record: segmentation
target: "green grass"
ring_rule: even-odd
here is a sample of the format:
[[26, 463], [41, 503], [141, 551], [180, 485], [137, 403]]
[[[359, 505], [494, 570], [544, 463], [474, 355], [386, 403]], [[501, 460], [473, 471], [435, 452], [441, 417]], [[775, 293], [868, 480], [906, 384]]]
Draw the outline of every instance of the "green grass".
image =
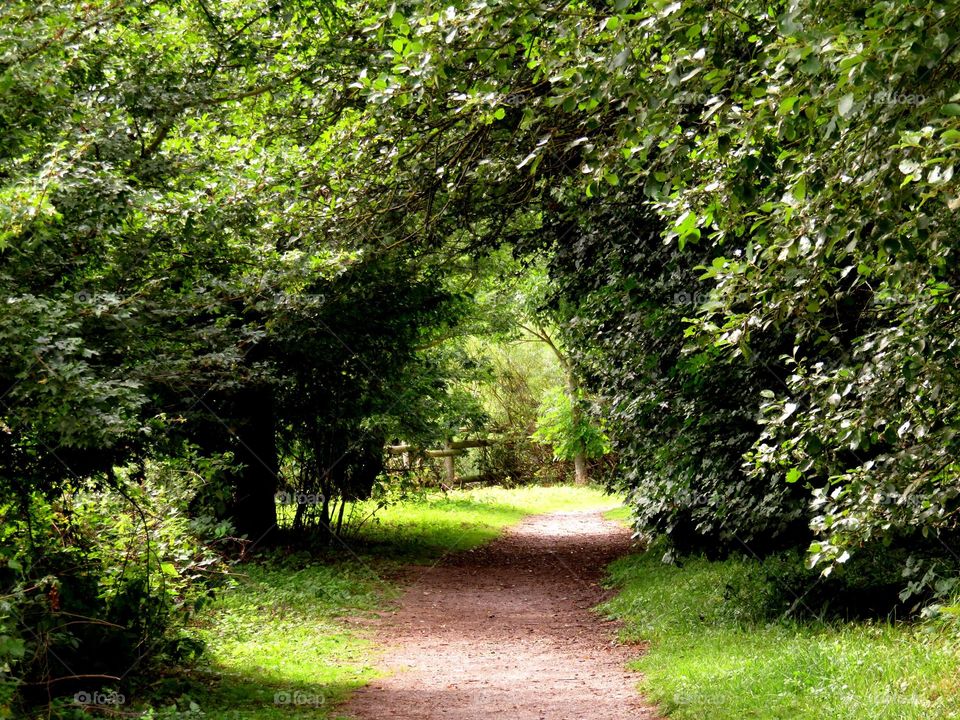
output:
[[649, 643], [648, 652], [635, 663], [644, 676], [641, 689], [670, 717], [685, 720], [937, 720], [960, 717], [960, 654], [954, 640], [945, 631], [922, 625], [875, 623], [804, 623], [791, 621], [763, 622], [724, 597], [726, 586], [748, 576], [751, 560], [732, 559], [720, 562], [689, 558], [679, 567], [662, 564], [659, 553], [651, 552], [622, 559], [611, 566], [611, 580], [623, 590], [601, 610], [625, 621], [625, 638]]
[[604, 513], [604, 517], [609, 520], [620, 522], [622, 524], [629, 526], [632, 515], [631, 509], [623, 504]]
[[464, 550], [492, 540], [506, 527], [515, 524], [529, 514], [577, 510], [602, 510], [617, 504], [617, 500], [592, 487], [563, 486], [529, 486], [510, 489], [495, 487], [431, 494], [417, 500], [398, 503], [381, 510], [374, 519], [362, 527], [361, 538], [369, 544], [368, 551], [380, 558], [388, 557], [413, 562], [428, 562], [446, 553]]
[[279, 555], [267, 563], [248, 563], [237, 569], [242, 575], [236, 587], [222, 595], [200, 631], [208, 646], [207, 666], [197, 677], [207, 681], [201, 696], [192, 698], [210, 719], [327, 718], [331, 706], [375, 675], [371, 660], [375, 658], [368, 640], [353, 631], [339, 618], [346, 613], [359, 614], [376, 610], [392, 597], [391, 588], [377, 581], [376, 576], [359, 561], [346, 561], [333, 564], [320, 564], [301, 553], [280, 560]]
[[336, 550], [338, 559], [314, 557], [308, 552], [275, 553], [259, 562], [240, 565], [237, 585], [222, 596], [199, 622], [198, 630], [208, 647], [203, 665], [189, 680], [176, 703], [178, 710], [157, 711], [157, 717], [193, 717], [188, 709], [193, 702], [208, 720], [319, 720], [335, 716], [334, 705], [376, 675], [377, 648], [372, 640], [343, 621], [343, 617], [375, 613], [388, 608], [398, 589], [383, 577], [400, 562], [428, 562], [450, 551], [464, 550], [488, 541], [529, 514], [568, 510], [609, 508], [615, 501], [593, 488], [557, 487], [490, 488], [429, 495], [391, 505], [363, 526], [352, 551]]

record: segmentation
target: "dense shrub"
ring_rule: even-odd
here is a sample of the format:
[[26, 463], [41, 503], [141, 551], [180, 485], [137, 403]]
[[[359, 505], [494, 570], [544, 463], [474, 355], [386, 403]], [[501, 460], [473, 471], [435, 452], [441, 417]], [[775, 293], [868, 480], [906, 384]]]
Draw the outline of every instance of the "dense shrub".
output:
[[[810, 540], [811, 560], [830, 568], [881, 541], [907, 546], [927, 534], [955, 549], [960, 513], [957, 460], [957, 230], [960, 135], [960, 32], [952, 4], [933, 0], [799, 3], [746, 0], [734, 11], [711, 0], [640, 2], [547, 4], [519, 15], [511, 2], [489, 3], [486, 11], [432, 19], [432, 6], [382, 19], [392, 65], [367, 91], [369, 118], [403, 138], [396, 153], [383, 153], [376, 143], [352, 162], [377, 167], [392, 191], [372, 182], [369, 201], [395, 197], [440, 167], [459, 166], [458, 180], [425, 189], [405, 204], [410, 212], [431, 212], [439, 193], [450, 209], [448, 217], [490, 244], [519, 231], [507, 208], [533, 209], [535, 218], [562, 226], [553, 232], [571, 287], [581, 274], [595, 304], [611, 301], [616, 310], [580, 304], [568, 315], [578, 351], [589, 357], [596, 332], [625, 381], [609, 389], [614, 435], [641, 448], [635, 458], [621, 455], [642, 512], [664, 531], [730, 538], [743, 525], [770, 537]], [[603, 278], [575, 217], [590, 203], [646, 208], [655, 219], [651, 241], [599, 221], [594, 229], [621, 245], [620, 256], [639, 265]], [[704, 281], [707, 292], [684, 313], [662, 312], [676, 291], [698, 298], [690, 283], [657, 288], [664, 254]], [[692, 352], [683, 358], [632, 342], [680, 322], [690, 316]], [[656, 381], [654, 393], [626, 382], [633, 373]], [[644, 305], [627, 299], [653, 292], [665, 296]], [[689, 497], [706, 499], [707, 508], [692, 508]], [[478, 74], [449, 72], [462, 67], [478, 68]], [[810, 533], [792, 532], [806, 518]], [[685, 508], [675, 514], [672, 496]], [[525, 232], [540, 239], [540, 226]], [[749, 468], [738, 462], [749, 451]]]
[[183, 460], [148, 463], [135, 478], [132, 468], [118, 473], [109, 484], [85, 480], [66, 484], [54, 498], [30, 493], [24, 507], [11, 502], [3, 506], [2, 547], [0, 574], [0, 667], [3, 671], [0, 707], [6, 712], [24, 712], [31, 704], [59, 696], [92, 695], [102, 689], [118, 691], [131, 701], [139, 677], [162, 662], [186, 663], [202, 650], [185, 626], [225, 577], [223, 560], [214, 547], [228, 539], [231, 527], [208, 516], [193, 516], [187, 511], [199, 487], [207, 481]]
[[782, 475], [749, 476], [743, 469], [743, 456], [760, 436], [758, 417], [761, 391], [779, 371], [774, 347], [748, 361], [733, 360], [716, 348], [689, 348], [685, 319], [695, 311], [698, 294], [705, 294], [695, 266], [711, 262], [709, 254], [681, 253], [661, 241], [658, 220], [642, 207], [641, 199], [624, 196], [619, 203], [583, 203], [551, 226], [559, 240], [551, 271], [559, 287], [555, 307], [568, 318], [564, 326], [568, 345], [589, 390], [596, 394], [595, 410], [608, 427], [620, 466], [610, 485], [626, 493], [640, 531], [651, 536], [667, 535], [680, 550], [722, 552], [750, 547], [760, 554], [802, 538], [807, 520], [803, 489], [785, 483]]
[[[753, 614], [757, 620], [775, 620], [787, 617], [823, 620], [853, 620], [870, 618], [907, 619], [923, 609], [936, 614], [937, 608], [950, 607], [957, 590], [953, 567], [938, 560], [942, 553], [932, 544], [911, 548], [885, 546], [879, 543], [865, 548], [827, 575], [811, 567], [806, 553], [800, 548], [773, 554], [759, 561], [752, 555], [746, 556], [743, 571], [726, 585], [726, 599], [733, 605]], [[923, 577], [936, 569], [943, 571], [943, 576]]]

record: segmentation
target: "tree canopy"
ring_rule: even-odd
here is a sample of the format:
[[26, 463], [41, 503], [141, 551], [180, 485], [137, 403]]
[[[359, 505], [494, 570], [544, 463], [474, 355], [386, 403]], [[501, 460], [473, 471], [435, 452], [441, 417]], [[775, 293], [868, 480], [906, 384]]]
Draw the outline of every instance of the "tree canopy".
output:
[[[679, 551], [752, 552], [804, 547], [814, 572], [840, 571], [853, 558], [881, 558], [904, 591], [928, 601], [952, 591], [959, 576], [958, 426], [957, 157], [960, 150], [960, 5], [932, 0], [715, 3], [707, 0], [466, 0], [346, 3], [338, 0], [8, 1], [0, 14], [0, 509], [5, 518], [0, 576], [12, 601], [0, 611], [0, 665], [25, 684], [53, 681], [37, 649], [76, 647], [49, 617], [71, 592], [89, 617], [120, 620], [133, 604], [157, 602], [166, 623], [189, 594], [186, 583], [161, 584], [231, 536], [256, 545], [276, 534], [278, 489], [320, 494], [319, 533], [330, 535], [334, 512], [392, 482], [383, 449], [390, 442], [442, 443], [490, 418], [491, 397], [514, 391], [492, 414], [513, 418], [514, 447], [543, 463], [528, 437], [536, 431], [566, 459], [612, 453], [617, 465], [598, 477], [628, 496], [639, 532], [668, 538]], [[513, 363], [482, 361], [469, 337], [510, 344], [525, 320], [561, 349], [564, 381], [535, 428], [537, 399]], [[88, 499], [132, 513], [131, 532], [194, 538], [143, 548], [138, 572], [95, 548]], [[150, 503], [178, 508], [193, 525], [159, 529], [140, 513]], [[127, 647], [143, 653], [159, 622], [131, 631]]]

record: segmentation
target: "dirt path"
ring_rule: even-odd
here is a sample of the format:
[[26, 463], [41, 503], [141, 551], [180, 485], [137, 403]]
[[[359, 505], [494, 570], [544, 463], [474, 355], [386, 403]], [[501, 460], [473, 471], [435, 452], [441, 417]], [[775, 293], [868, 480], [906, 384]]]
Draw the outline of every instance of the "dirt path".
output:
[[389, 673], [356, 693], [340, 712], [360, 720], [399, 718], [407, 720], [487, 720], [498, 717], [507, 720], [652, 720], [656, 714], [633, 690], [639, 677], [624, 668], [632, 652], [614, 643], [615, 627], [589, 610], [604, 598], [599, 583], [606, 564], [629, 550], [630, 532], [594, 512], [553, 513], [530, 518], [487, 547], [451, 556], [433, 568], [416, 568], [398, 611], [381, 619], [372, 629], [375, 640], [388, 648], [381, 665]]

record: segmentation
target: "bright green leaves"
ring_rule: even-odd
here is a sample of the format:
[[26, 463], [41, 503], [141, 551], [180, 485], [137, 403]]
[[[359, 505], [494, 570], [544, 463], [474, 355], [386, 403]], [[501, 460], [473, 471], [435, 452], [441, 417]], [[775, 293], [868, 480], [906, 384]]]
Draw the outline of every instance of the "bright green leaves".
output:
[[792, 96], [786, 98], [781, 101], [778, 107], [778, 113], [785, 116], [790, 114], [793, 110], [799, 99], [799, 96]]
[[[781, 378], [793, 397], [806, 398], [784, 416], [784, 404], [766, 428], [753, 481], [775, 480], [798, 488], [834, 477], [855, 484], [872, 477], [903, 487], [894, 469], [903, 458], [870, 466], [844, 453], [878, 452], [885, 430], [871, 427], [866, 417], [925, 413], [909, 399], [928, 383], [946, 387], [922, 369], [907, 344], [888, 340], [881, 352], [865, 338], [869, 333], [933, 336], [942, 361], [952, 352], [951, 333], [933, 330], [956, 325], [953, 313], [926, 290], [945, 280], [955, 245], [953, 214], [960, 208], [955, 169], [960, 142], [958, 99], [934, 72], [958, 37], [941, 23], [930, 37], [928, 7], [878, 4], [853, 17], [840, 2], [774, 11], [762, 3], [749, 2], [732, 15], [706, 3], [655, 2], [639, 6], [622, 3], [602, 14], [566, 18], [538, 41], [538, 66], [548, 80], [542, 105], [531, 112], [530, 122], [550, 126], [557, 139], [550, 148], [564, 147], [563, 137], [586, 137], [574, 163], [580, 177], [550, 180], [550, 154], [526, 139], [513, 167], [535, 166], [542, 181], [567, 192], [573, 183], [594, 203], [630, 194], [636, 184], [662, 221], [663, 238], [686, 254], [708, 253], [704, 276], [711, 289], [681, 315], [695, 320], [679, 333], [716, 353], [717, 341], [729, 352], [758, 354], [749, 346], [767, 341], [804, 348]], [[844, 512], [873, 530], [910, 527], [904, 515], [892, 520], [853, 493], [823, 500], [840, 517]], [[928, 432], [918, 441], [927, 460], [940, 455]], [[635, 411], [640, 393], [631, 398], [624, 379], [615, 396]], [[661, 303], [637, 310], [647, 319], [665, 311]], [[934, 405], [942, 409], [955, 394], [942, 389]], [[594, 317], [620, 317], [609, 306]], [[698, 292], [684, 287], [677, 297], [696, 297]], [[575, 42], [590, 30], [593, 43]], [[616, 361], [630, 365], [627, 350]]]
[[610, 452], [610, 441], [606, 436], [587, 415], [576, 410], [567, 392], [561, 388], [555, 388], [545, 396], [538, 413], [537, 427], [531, 438], [537, 442], [549, 446], [553, 449], [556, 459], [571, 461], [580, 453], [589, 459], [599, 458]]
[[405, 36], [410, 34], [411, 28], [407, 21], [407, 19], [404, 14], [396, 10], [390, 17], [390, 24], [396, 31], [398, 33]]
[[807, 191], [806, 186], [806, 177], [801, 176], [790, 190], [790, 199], [796, 203], [803, 203], [806, 198]]
[[[597, 376], [627, 446], [628, 470], [654, 499], [645, 507], [652, 526], [671, 514], [669, 482], [695, 489], [711, 471], [686, 456], [715, 458], [725, 481], [709, 488], [737, 513], [744, 509], [726, 487], [767, 499], [779, 513], [797, 510], [779, 494], [830, 481], [853, 491], [819, 498], [836, 547], [915, 522], [945, 529], [957, 513], [932, 480], [956, 448], [950, 420], [960, 385], [951, 358], [958, 324], [950, 299], [955, 264], [960, 102], [944, 79], [958, 35], [935, 6], [878, 3], [854, 15], [842, 1], [777, 8], [750, 0], [733, 11], [705, 1], [616, 2], [605, 7], [500, 3], [346, 8], [335, 18], [297, 10], [288, 22], [243, 1], [218, 8], [217, 20], [236, 30], [253, 21], [240, 47], [224, 47], [205, 23], [175, 7], [132, 13], [95, 43], [90, 36], [1, 77], [8, 132], [0, 143], [6, 178], [0, 194], [8, 250], [60, 234], [69, 240], [9, 275], [26, 277], [54, 255], [76, 262], [63, 286], [78, 292], [86, 282], [137, 288], [144, 278], [175, 277], [181, 286], [254, 283], [253, 267], [286, 288], [337, 275], [358, 262], [354, 247], [458, 247], [535, 234], [517, 216], [568, 225], [601, 246], [604, 271], [583, 288], [568, 286], [576, 323], [593, 329], [578, 337]], [[905, 489], [914, 483], [949, 509], [943, 518], [871, 503], [874, 487]], [[797, 403], [776, 405], [761, 432], [755, 425], [759, 380], [770, 366]], [[46, 151], [64, 137], [71, 148], [84, 148], [62, 177], [43, 182]], [[622, 246], [598, 208], [623, 202], [652, 213], [621, 226]], [[722, 522], [691, 500], [683, 509], [710, 533]], [[636, 417], [663, 431], [667, 449], [632, 437], [643, 431]], [[137, 248], [150, 248], [143, 272], [114, 266]], [[229, 351], [232, 316], [209, 333]], [[756, 467], [740, 472], [741, 454], [756, 442]], [[83, 71], [103, 73], [105, 89], [84, 86]], [[572, 235], [557, 236], [558, 254], [574, 252]], [[592, 260], [581, 257], [568, 278], [585, 275]], [[157, 41], [141, 30], [161, 17]], [[281, 312], [270, 320], [271, 331], [292, 318]], [[658, 357], [669, 360], [666, 379], [657, 374]], [[320, 267], [305, 258], [345, 258]], [[179, 348], [154, 339], [171, 356]], [[641, 253], [666, 263], [645, 265]], [[784, 361], [783, 348], [802, 348]]]
[[699, 240], [701, 236], [697, 215], [691, 211], [687, 211], [677, 219], [668, 237], [676, 237], [681, 251], [688, 242], [695, 242]]

